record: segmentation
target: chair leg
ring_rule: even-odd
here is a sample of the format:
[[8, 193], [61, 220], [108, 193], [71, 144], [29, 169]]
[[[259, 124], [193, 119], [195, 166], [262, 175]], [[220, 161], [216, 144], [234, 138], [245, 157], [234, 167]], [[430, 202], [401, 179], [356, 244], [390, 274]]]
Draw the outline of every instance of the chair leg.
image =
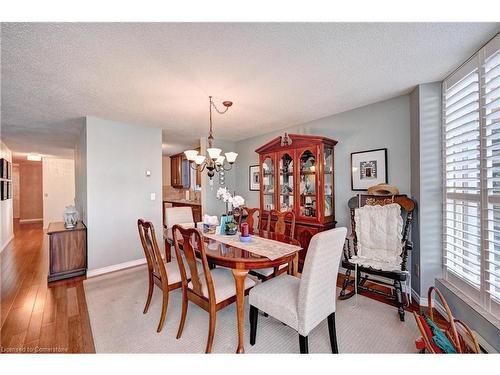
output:
[[165, 259], [168, 264], [171, 260], [171, 246], [169, 240], [165, 238], [164, 242], [165, 244]]
[[329, 335], [331, 345], [331, 349], [333, 354], [338, 354], [338, 349], [336, 333], [335, 315], [334, 311], [333, 313], [329, 315], [327, 319], [328, 323]]
[[250, 321], [250, 344], [255, 346], [257, 329], [258, 317], [258, 312], [259, 310], [255, 307], [251, 305], [250, 308], [250, 315], [249, 313]]
[[401, 321], [405, 321], [405, 315], [403, 299], [402, 294], [402, 286], [400, 281], [399, 280], [395, 280], [394, 282], [394, 286], [396, 295], [396, 302], [398, 310], [399, 317]]
[[160, 333], [163, 327], [163, 325], [165, 320], [168, 304], [169, 295], [169, 291], [168, 290], [164, 291], [166, 290], [163, 291], [163, 296], [162, 309], [160, 321], [157, 330], [157, 332]]
[[342, 289], [339, 296], [339, 299], [344, 300], [342, 299], [347, 299], [353, 296], [354, 295], [354, 291], [347, 293], [346, 292], [347, 288], [351, 282], [350, 277], [351, 273], [351, 269], [348, 268], [346, 271], [343, 282], [342, 287]]
[[149, 308], [151, 301], [154, 287], [153, 276], [151, 272], [149, 272], [149, 276], [148, 278], [149, 282], [149, 286], [147, 299], [145, 307], [143, 311], [143, 314], [146, 314]]
[[183, 288], [182, 295], [182, 302], [181, 313], [181, 317], [176, 338], [176, 339], [180, 339], [180, 338], [182, 334], [187, 314], [188, 303], [187, 294], [185, 290]]
[[300, 354], [308, 354], [308, 336], [303, 336], [299, 334], [299, 340], [300, 350]]
[[216, 312], [215, 307], [211, 307], [209, 313], [209, 330], [206, 348], [206, 354], [211, 353], [212, 346], [214, 337], [216, 321]]

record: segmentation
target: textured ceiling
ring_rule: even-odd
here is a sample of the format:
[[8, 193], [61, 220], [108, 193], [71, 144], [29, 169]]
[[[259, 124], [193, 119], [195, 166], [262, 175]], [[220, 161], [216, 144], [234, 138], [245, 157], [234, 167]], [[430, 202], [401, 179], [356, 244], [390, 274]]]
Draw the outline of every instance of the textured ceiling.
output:
[[189, 145], [208, 132], [208, 95], [233, 101], [234, 105], [226, 115], [214, 117], [215, 137], [237, 140], [323, 117], [409, 92], [418, 83], [440, 80], [455, 67], [466, 59], [499, 30], [499, 23], [436, 24], [300, 23], [273, 24], [201, 23], [121, 23], [7, 24], [2, 25], [1, 45], [2, 135], [8, 146], [17, 152], [36, 152], [56, 155], [70, 152], [83, 123], [83, 116], [90, 115], [119, 121], [163, 128], [164, 143], [171, 145]]

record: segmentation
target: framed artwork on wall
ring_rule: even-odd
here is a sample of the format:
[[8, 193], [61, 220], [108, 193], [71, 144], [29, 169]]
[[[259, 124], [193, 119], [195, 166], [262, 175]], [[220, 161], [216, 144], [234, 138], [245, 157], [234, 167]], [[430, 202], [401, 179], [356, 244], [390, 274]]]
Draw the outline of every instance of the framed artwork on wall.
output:
[[259, 191], [260, 189], [260, 182], [259, 165], [251, 165], [253, 166], [249, 166], [249, 190], [252, 191]]
[[8, 194], [8, 187], [7, 183], [8, 181], [3, 180], [1, 181], [0, 182], [0, 200], [2, 201], [7, 200]]
[[13, 182], [9, 181], [7, 183], [7, 199], [12, 199], [12, 183]]
[[351, 189], [354, 191], [365, 191], [370, 187], [382, 183], [388, 183], [387, 166], [387, 148], [383, 148], [381, 149], [370, 150], [351, 153]]
[[0, 178], [4, 179], [8, 179], [8, 162], [6, 159], [2, 158], [0, 160]]

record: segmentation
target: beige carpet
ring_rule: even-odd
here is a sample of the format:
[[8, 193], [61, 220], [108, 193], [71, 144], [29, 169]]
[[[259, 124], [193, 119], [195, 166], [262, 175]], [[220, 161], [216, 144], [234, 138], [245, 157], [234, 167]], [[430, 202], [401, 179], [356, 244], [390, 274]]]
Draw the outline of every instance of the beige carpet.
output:
[[[208, 331], [208, 314], [190, 302], [183, 336], [179, 341], [175, 338], [180, 317], [180, 290], [171, 292], [166, 321], [161, 333], [155, 333], [161, 310], [161, 294], [156, 287], [149, 311], [145, 316], [142, 312], [147, 294], [147, 269], [143, 266], [87, 280], [84, 284], [96, 352], [101, 353], [204, 353]], [[343, 353], [415, 353], [414, 339], [419, 335], [413, 316], [407, 313], [405, 322], [400, 322], [395, 308], [359, 295], [357, 307], [353, 307], [355, 300], [337, 301], [337, 311], [336, 316], [339, 351]], [[250, 346], [249, 339], [248, 302], [245, 307], [245, 348], [247, 353], [299, 353], [298, 333], [270, 317], [259, 316], [256, 346]], [[218, 312], [213, 350], [214, 353], [234, 353], [237, 345], [235, 303]], [[309, 335], [309, 353], [331, 353], [326, 321], [315, 328]]]

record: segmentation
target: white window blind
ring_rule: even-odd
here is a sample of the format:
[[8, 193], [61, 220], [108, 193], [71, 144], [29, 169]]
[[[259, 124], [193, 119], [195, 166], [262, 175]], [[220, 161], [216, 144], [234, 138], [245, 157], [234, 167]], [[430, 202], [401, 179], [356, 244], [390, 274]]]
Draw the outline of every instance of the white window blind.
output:
[[480, 284], [480, 255], [481, 249], [480, 204], [480, 135], [479, 112], [479, 72], [477, 67], [472, 66], [465, 73], [463, 77], [451, 86], [446, 88], [444, 93], [445, 161], [446, 172], [445, 181], [446, 198], [445, 211], [445, 264], [446, 268], [478, 289]]
[[494, 39], [459, 69], [443, 82], [443, 141], [444, 193], [443, 238], [444, 242], [443, 261], [447, 278], [464, 292], [491, 312], [498, 316], [500, 311], [500, 64], [500, 38], [498, 34]]
[[482, 109], [482, 115], [484, 119], [485, 133], [485, 148], [487, 192], [487, 224], [485, 250], [485, 273], [484, 277], [485, 281], [486, 302], [492, 304], [491, 308], [500, 302], [500, 50], [486, 58], [483, 65], [484, 77]]

